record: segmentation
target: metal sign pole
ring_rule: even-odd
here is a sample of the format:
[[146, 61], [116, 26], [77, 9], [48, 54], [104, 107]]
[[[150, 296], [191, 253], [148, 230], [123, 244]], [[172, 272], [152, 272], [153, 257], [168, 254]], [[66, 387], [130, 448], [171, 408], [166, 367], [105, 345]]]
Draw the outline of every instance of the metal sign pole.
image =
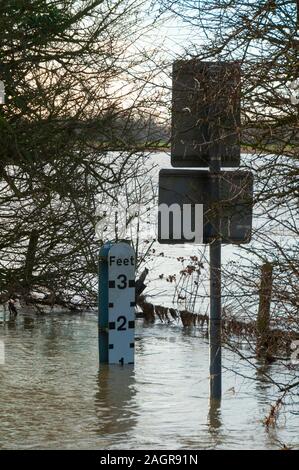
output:
[[[176, 204], [183, 209], [185, 204], [203, 204], [203, 243], [210, 243], [210, 321], [209, 326], [210, 348], [210, 398], [217, 401], [221, 400], [221, 243], [246, 243], [250, 242], [252, 222], [253, 178], [250, 172], [232, 171], [221, 171], [221, 167], [231, 168], [240, 166], [240, 153], [239, 130], [241, 126], [241, 90], [240, 85], [241, 70], [239, 62], [207, 62], [196, 59], [175, 61], [173, 65], [172, 120], [172, 131], [171, 162], [174, 167], [189, 168], [209, 167], [209, 171], [205, 176], [203, 171], [195, 170], [192, 175], [186, 170], [177, 171], [175, 176], [175, 170], [161, 170], [159, 177], [159, 205], [164, 204], [170, 208]], [[187, 243], [189, 238], [178, 237], [172, 220], [170, 224], [169, 237], [162, 237], [162, 224], [160, 216], [158, 239], [160, 243]], [[219, 202], [225, 202], [220, 211]]]
[[[222, 391], [221, 360], [221, 248], [220, 229], [220, 215], [219, 210], [221, 158], [215, 156], [215, 159], [212, 158], [210, 164], [210, 172], [214, 175], [216, 175], [215, 182], [213, 186], [216, 215], [215, 218], [215, 229], [217, 237], [210, 245], [210, 311], [209, 332], [210, 354], [210, 400], [220, 400]], [[220, 154], [216, 149], [216, 154]]]

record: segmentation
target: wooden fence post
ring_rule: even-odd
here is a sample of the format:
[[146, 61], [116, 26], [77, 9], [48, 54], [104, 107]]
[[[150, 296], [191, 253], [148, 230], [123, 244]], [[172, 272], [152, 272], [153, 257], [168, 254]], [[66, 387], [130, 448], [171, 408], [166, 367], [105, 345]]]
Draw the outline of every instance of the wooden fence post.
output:
[[271, 262], [267, 262], [261, 266], [261, 278], [259, 294], [259, 306], [257, 318], [257, 353], [259, 354], [267, 351], [269, 344], [270, 320], [270, 310], [272, 293], [273, 271], [273, 266]]

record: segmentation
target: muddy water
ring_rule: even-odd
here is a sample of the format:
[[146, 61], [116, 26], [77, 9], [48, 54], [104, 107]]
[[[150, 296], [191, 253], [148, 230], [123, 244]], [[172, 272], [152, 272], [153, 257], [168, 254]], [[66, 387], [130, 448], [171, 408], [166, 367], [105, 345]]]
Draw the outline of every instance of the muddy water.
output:
[[[15, 323], [0, 324], [0, 338], [5, 344], [5, 364], [0, 366], [0, 448], [7, 449], [53, 449], [78, 448], [93, 449], [143, 449], [278, 448], [282, 442], [291, 445], [298, 443], [299, 416], [294, 411], [294, 405], [287, 406], [282, 413], [277, 428], [267, 432], [261, 422], [275, 396], [275, 389], [261, 381], [255, 371], [244, 364], [230, 352], [224, 350], [224, 396], [220, 410], [209, 406], [208, 357], [208, 344], [206, 338], [184, 331], [181, 327], [158, 324], [145, 327], [141, 321], [137, 321], [136, 336], [136, 367], [98, 367], [96, 315], [90, 314], [77, 316], [61, 314], [35, 317], [21, 314]], [[267, 372], [274, 377], [280, 376], [279, 366], [272, 365]], [[236, 376], [233, 371], [238, 371], [242, 376]]]

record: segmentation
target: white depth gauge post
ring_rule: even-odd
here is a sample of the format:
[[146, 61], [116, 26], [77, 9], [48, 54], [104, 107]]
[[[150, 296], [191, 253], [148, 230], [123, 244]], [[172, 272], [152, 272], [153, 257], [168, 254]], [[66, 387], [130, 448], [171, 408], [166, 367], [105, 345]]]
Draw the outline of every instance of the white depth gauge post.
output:
[[123, 242], [112, 244], [111, 242], [104, 244], [100, 251], [99, 273], [99, 349], [100, 363], [119, 364], [121, 365], [134, 363], [134, 343], [135, 321], [135, 253], [132, 247], [127, 243]]

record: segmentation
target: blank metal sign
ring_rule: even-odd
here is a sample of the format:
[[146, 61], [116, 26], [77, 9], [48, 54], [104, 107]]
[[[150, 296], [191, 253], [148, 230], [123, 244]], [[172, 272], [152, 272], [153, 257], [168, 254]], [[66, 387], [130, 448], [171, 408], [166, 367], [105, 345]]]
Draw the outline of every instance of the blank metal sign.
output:
[[186, 61], [182, 60], [175, 61], [173, 65], [172, 94], [172, 121], [171, 160], [174, 167], [208, 167], [211, 159], [217, 157], [221, 158], [221, 166], [228, 167], [237, 167], [240, 163], [240, 145], [239, 141], [240, 123], [240, 66], [236, 63], [225, 62], [213, 63], [194, 59]]
[[[220, 192], [220, 202], [215, 201], [213, 189], [217, 176], [206, 170], [161, 170], [159, 174], [159, 208], [161, 204], [171, 205], [178, 204], [181, 209], [181, 227], [183, 216], [183, 206], [187, 204], [191, 205], [191, 228], [195, 230], [195, 204], [203, 204], [203, 243], [210, 243], [216, 237], [215, 224], [215, 216], [218, 212], [220, 216], [220, 236], [223, 243], [233, 243], [238, 244], [247, 243], [251, 240], [252, 220], [253, 177], [251, 172], [243, 171], [221, 171], [219, 176]], [[158, 219], [158, 239], [160, 243], [177, 244], [193, 242], [184, 238], [182, 228], [180, 237], [174, 237], [173, 218], [171, 211], [169, 218], [169, 239], [161, 238], [161, 211], [159, 210]]]

